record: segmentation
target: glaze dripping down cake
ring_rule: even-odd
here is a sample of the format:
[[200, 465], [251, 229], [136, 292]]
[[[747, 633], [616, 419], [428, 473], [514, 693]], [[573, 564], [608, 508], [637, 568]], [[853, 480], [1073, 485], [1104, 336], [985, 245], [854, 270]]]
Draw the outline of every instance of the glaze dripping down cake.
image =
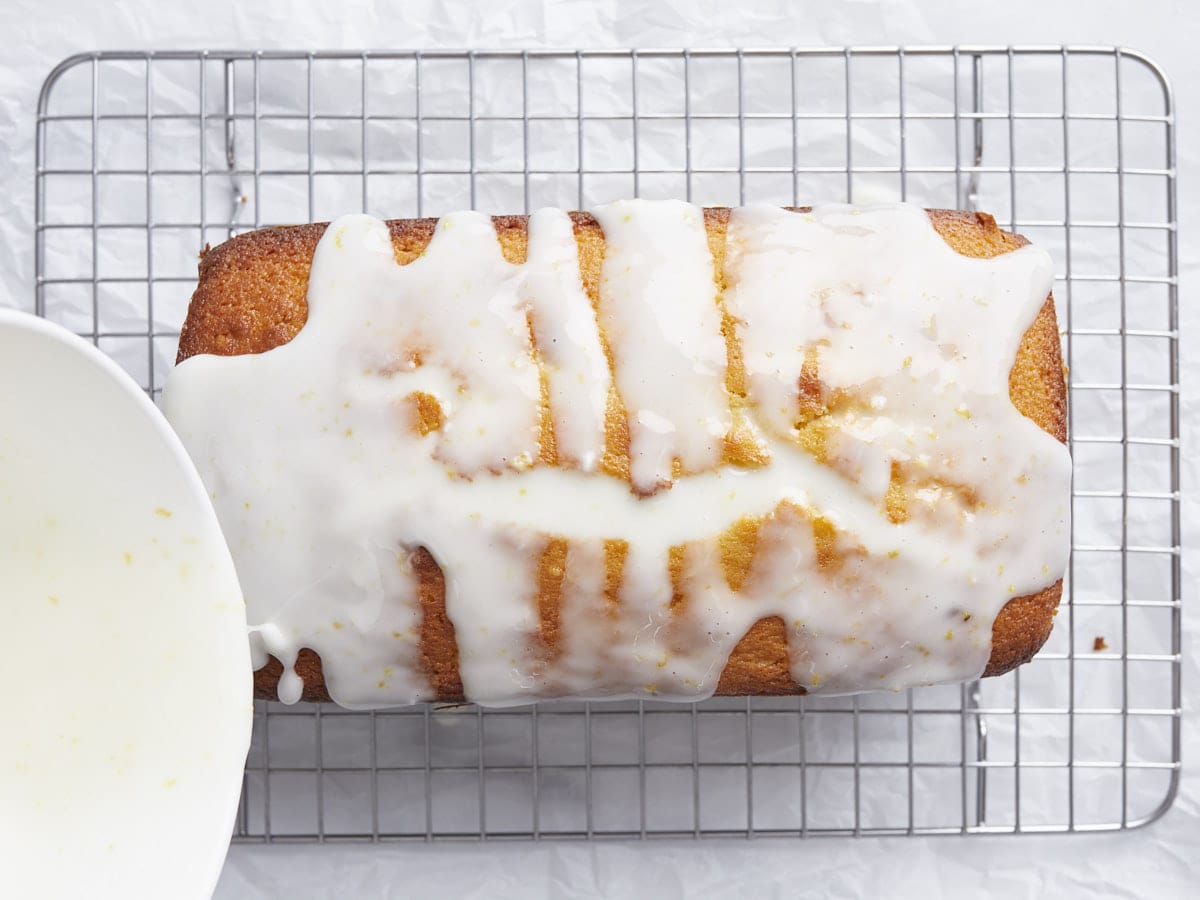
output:
[[1066, 395], [1047, 255], [982, 215], [907, 206], [705, 209], [681, 201], [611, 202], [586, 213], [544, 209], [526, 217], [455, 213], [436, 220], [381, 221], [362, 215], [241, 235], [205, 254], [163, 404], [209, 487], [247, 599], [260, 696], [377, 707], [431, 700], [503, 705], [557, 697], [697, 700], [708, 696], [890, 690], [1006, 672], [1031, 658], [1049, 635], [1069, 550], [1070, 459], [1065, 447]]

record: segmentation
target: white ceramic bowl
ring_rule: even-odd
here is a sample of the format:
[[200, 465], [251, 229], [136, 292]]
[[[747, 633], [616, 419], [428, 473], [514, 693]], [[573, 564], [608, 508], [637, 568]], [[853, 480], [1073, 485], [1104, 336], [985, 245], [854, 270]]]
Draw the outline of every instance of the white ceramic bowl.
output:
[[0, 309], [0, 692], [0, 897], [207, 897], [212, 893], [228, 846], [252, 721], [252, 685], [244, 606], [231, 559], [206, 492], [179, 441], [145, 394], [118, 366], [86, 342], [38, 318]]

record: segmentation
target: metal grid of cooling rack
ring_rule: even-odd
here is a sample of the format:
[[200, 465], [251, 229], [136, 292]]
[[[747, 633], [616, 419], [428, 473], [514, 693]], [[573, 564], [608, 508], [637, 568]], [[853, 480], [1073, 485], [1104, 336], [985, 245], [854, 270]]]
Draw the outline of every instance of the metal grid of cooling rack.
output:
[[188, 52], [87, 54], [66, 59], [46, 79], [37, 110], [36, 310], [98, 343], [155, 394], [169, 368], [201, 247], [247, 229], [362, 210], [389, 217], [438, 214], [459, 207], [506, 213], [546, 205], [582, 207], [619, 196], [682, 197], [709, 204], [909, 198], [929, 206], [978, 207], [1051, 249], [1059, 268], [1055, 292], [1071, 371], [1072, 445], [1075, 461], [1073, 558], [1060, 622], [1042, 655], [1015, 674], [975, 684], [846, 699], [718, 699], [692, 706], [557, 703], [516, 710], [416, 708], [374, 713], [259, 703], [235, 841], [294, 841], [954, 833], [1110, 830], [1152, 822], [1175, 796], [1180, 760], [1180, 554], [1174, 121], [1170, 89], [1158, 67], [1134, 51], [1093, 47], [891, 47], [730, 51], [546, 52]]

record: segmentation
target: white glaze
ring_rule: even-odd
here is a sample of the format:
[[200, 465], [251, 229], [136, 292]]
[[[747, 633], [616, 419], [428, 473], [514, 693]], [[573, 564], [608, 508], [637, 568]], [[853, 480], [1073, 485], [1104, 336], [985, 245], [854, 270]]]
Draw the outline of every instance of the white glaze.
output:
[[679, 459], [685, 473], [701, 472], [718, 462], [732, 416], [725, 390], [726, 353], [702, 209], [680, 201], [652, 202], [635, 200], [611, 202], [593, 211], [607, 238], [600, 287], [600, 322], [612, 350], [616, 384], [629, 414], [631, 478], [635, 488], [647, 493], [671, 482], [673, 459]]
[[[445, 572], [447, 613], [455, 626], [465, 693], [477, 703], [506, 705], [549, 696], [651, 696], [694, 700], [711, 694], [730, 650], [757, 619], [779, 614], [788, 626], [793, 676], [810, 690], [843, 692], [963, 679], [979, 674], [989, 656], [992, 621], [1006, 600], [1053, 584], [1066, 565], [1070, 460], [1063, 446], [1015, 411], [1006, 391], [1015, 347], [1051, 288], [1052, 272], [1047, 254], [1030, 247], [990, 260], [963, 258], [946, 246], [920, 208], [824, 206], [807, 215], [760, 207], [733, 211], [727, 239], [725, 308], [735, 317], [750, 383], [751, 419], [769, 445], [770, 465], [748, 469], [718, 464], [731, 417], [725, 389], [725, 349], [701, 209], [686, 204], [628, 201], [595, 211], [607, 237], [598, 314], [631, 430], [632, 484], [588, 470], [600, 452], [608, 370], [572, 264], [576, 246], [563, 214], [542, 210], [531, 218], [527, 264], [505, 263], [487, 218], [469, 212], [446, 216], [421, 259], [398, 267], [382, 222], [352, 215], [331, 224], [313, 259], [308, 323], [292, 342], [259, 356], [191, 358], [175, 370], [163, 402], [210, 487], [238, 566], [260, 646], [290, 667], [300, 646], [319, 651], [332, 697], [353, 707], [407, 703], [430, 696], [415, 653], [420, 613], [406, 560], [414, 547], [426, 546]], [[820, 379], [861, 399], [833, 412], [826, 465], [796, 444], [797, 382], [809, 347], [818, 351]], [[560, 654], [548, 660], [538, 641], [536, 562], [551, 537], [568, 539]], [[744, 591], [731, 592], [720, 569], [716, 537], [739, 518], [770, 513]], [[965, 506], [953, 491], [918, 485], [907, 523], [892, 524], [882, 506], [894, 460], [909, 472], [971, 487], [981, 506]], [[530, 316], [547, 373], [555, 432], [567, 466], [538, 465], [537, 373], [525, 316]], [[399, 409], [414, 389], [435, 395], [447, 414], [444, 429], [420, 438]], [[603, 597], [603, 540], [629, 542], [618, 602], [610, 611]], [[834, 526], [843, 567], [832, 574], [818, 568], [811, 519], [820, 516]], [[686, 543], [684, 611], [670, 610], [669, 547]], [[400, 363], [419, 341], [423, 365], [413, 371]], [[686, 474], [671, 483], [674, 458]]]
[[560, 462], [592, 472], [603, 453], [605, 441], [605, 412], [611, 378], [594, 312], [581, 280], [572, 223], [562, 210], [540, 209], [530, 219], [528, 258], [519, 294], [527, 308], [549, 383], [549, 401]]
[[251, 677], [244, 610], [231, 558], [200, 480], [177, 439], [137, 385], [91, 345], [41, 320], [0, 309], [0, 608], [6, 641], [0, 660], [0, 679], [10, 687], [0, 748], [0, 897], [197, 898], [210, 896], [224, 858], [239, 795], [252, 718]]

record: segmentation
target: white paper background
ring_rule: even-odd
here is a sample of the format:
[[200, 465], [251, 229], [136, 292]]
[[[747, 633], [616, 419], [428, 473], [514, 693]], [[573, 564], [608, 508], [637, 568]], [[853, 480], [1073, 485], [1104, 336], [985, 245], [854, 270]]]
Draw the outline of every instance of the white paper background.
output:
[[[7, 0], [0, 12], [0, 33], [6, 37], [0, 75], [0, 303], [32, 310], [33, 127], [36, 92], [49, 67], [70, 53], [91, 49], [239, 47], [344, 48], [687, 46], [697, 47], [981, 42], [1122, 44], [1148, 52], [1175, 81], [1179, 119], [1181, 292], [1185, 447], [1194, 447], [1197, 429], [1191, 392], [1199, 370], [1195, 305], [1189, 297], [1200, 266], [1200, 201], [1190, 190], [1200, 159], [1189, 140], [1200, 103], [1200, 62], [1191, 43], [1200, 30], [1200, 11], [1181, 3], [1008, 3], [1003, 6], [933, 2], [776, 3], [752, 2], [643, 4], [618, 2], [538, 4], [508, 0], [473, 6], [430, 0], [390, 10], [351, 2], [314, 6], [302, 15], [284, 2], [173, 4], [131, 0], [114, 7], [62, 0]], [[1182, 792], [1172, 812], [1146, 831], [1104, 836], [842, 840], [650, 844], [331, 847], [238, 847], [232, 850], [218, 897], [548, 896], [585, 895], [684, 897], [835, 895], [946, 896], [986, 892], [1004, 896], [1072, 895], [1181, 896], [1200, 852], [1200, 781], [1185, 769]], [[1196, 746], [1196, 652], [1200, 647], [1196, 616], [1185, 610], [1185, 765]], [[1196, 464], [1184, 462], [1185, 546], [1197, 522]], [[1185, 554], [1185, 593], [1189, 599], [1196, 566]]]

